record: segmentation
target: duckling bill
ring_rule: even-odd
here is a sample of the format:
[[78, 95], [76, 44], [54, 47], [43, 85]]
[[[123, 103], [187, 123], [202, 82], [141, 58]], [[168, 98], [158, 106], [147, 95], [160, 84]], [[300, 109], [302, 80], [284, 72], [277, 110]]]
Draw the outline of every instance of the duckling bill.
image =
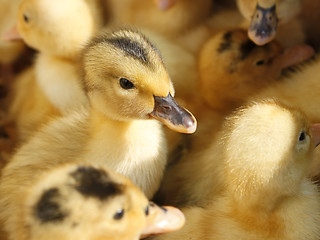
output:
[[190, 112], [179, 105], [171, 95], [170, 92], [167, 97], [159, 97], [155, 96], [154, 98], [155, 102], [155, 106], [153, 111], [150, 115], [154, 118], [160, 121], [173, 130], [183, 133], [191, 133], [195, 132], [197, 124], [196, 120]]
[[252, 17], [248, 33], [250, 39], [258, 45], [263, 45], [271, 41], [275, 38], [278, 21], [276, 11], [276, 5], [271, 6], [270, 8], [266, 8], [262, 7], [258, 3], [255, 11]]

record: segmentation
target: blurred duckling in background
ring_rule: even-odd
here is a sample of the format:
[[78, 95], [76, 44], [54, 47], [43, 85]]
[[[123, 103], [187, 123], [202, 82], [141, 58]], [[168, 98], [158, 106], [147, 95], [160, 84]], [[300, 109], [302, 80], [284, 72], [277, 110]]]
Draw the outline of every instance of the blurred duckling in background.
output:
[[294, 22], [294, 18], [298, 15], [301, 9], [301, 0], [237, 0], [237, 4], [240, 11], [245, 18], [251, 22], [248, 31], [249, 38], [258, 45], [263, 45], [271, 41], [280, 33], [282, 37], [278, 38], [280, 42], [286, 46], [304, 42], [304, 36], [301, 23], [297, 22]]
[[6, 188], [6, 199], [3, 204], [8, 206], [0, 215], [7, 215], [14, 206], [10, 203], [15, 201], [16, 184], [25, 187], [20, 181], [30, 184], [22, 179], [29, 179], [29, 175], [68, 162], [76, 162], [79, 156], [87, 162], [106, 166], [127, 177], [143, 191], [147, 197], [151, 198], [159, 186], [167, 159], [167, 149], [160, 121], [175, 131], [186, 133], [193, 133], [196, 129], [196, 121], [192, 114], [177, 104], [174, 98], [174, 89], [159, 52], [144, 36], [136, 31], [122, 29], [111, 32], [105, 31], [93, 39], [85, 48], [82, 59], [83, 79], [90, 102], [90, 108], [83, 108], [51, 122], [40, 130], [25, 144], [20, 148], [3, 171], [2, 183]]
[[29, 185], [20, 191], [21, 197], [15, 200], [16, 209], [6, 221], [11, 222], [8, 232], [8, 239], [33, 240], [55, 239], [68, 240], [74, 239], [85, 240], [138, 240], [142, 236], [147, 236], [151, 234], [158, 234], [176, 230], [182, 227], [184, 223], [184, 216], [178, 209], [171, 207], [162, 208], [148, 201], [144, 194], [126, 178], [107, 169], [88, 165], [66, 165], [45, 171], [28, 179]]
[[9, 109], [9, 120], [16, 122], [19, 138], [23, 142], [44, 123], [54, 116], [64, 114], [76, 108], [87, 104], [87, 98], [83, 89], [77, 65], [78, 60], [82, 47], [92, 36], [102, 24], [102, 16], [97, 14], [95, 10], [99, 5], [94, 5], [95, 1], [72, 0], [67, 3], [61, 0], [57, 1], [43, 0], [24, 0], [19, 7], [17, 36], [20, 35], [27, 45], [39, 51], [35, 64], [35, 69], [27, 71], [19, 76], [13, 88], [12, 94], [11, 105]]
[[[227, 119], [224, 125], [219, 143], [211, 149], [211, 154], [205, 155], [198, 159], [189, 171], [189, 177], [193, 179], [195, 175], [202, 178], [193, 181], [194, 192], [198, 192], [206, 187], [211, 189], [216, 187], [224, 189], [223, 193], [211, 196], [210, 204], [203, 208], [193, 207], [182, 209], [186, 217], [186, 224], [183, 229], [178, 232], [154, 238], [167, 240], [180, 239], [255, 239], [277, 239], [290, 240], [294, 239], [315, 240], [320, 238], [320, 195], [317, 185], [308, 178], [307, 173], [312, 165], [312, 156], [315, 148], [320, 142], [320, 124], [310, 124], [303, 113], [295, 109], [283, 105], [271, 100], [265, 100], [241, 109]], [[217, 187], [217, 179], [223, 185]], [[215, 151], [219, 148], [219, 157]], [[201, 189], [198, 188], [203, 183]], [[201, 174], [197, 174], [201, 170]]]

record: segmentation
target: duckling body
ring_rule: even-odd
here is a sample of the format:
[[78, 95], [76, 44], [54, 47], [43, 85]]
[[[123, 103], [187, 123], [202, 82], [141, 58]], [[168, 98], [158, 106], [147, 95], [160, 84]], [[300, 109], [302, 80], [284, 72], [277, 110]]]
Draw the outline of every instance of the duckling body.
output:
[[[168, 167], [165, 173], [158, 196], [164, 204], [203, 204], [207, 202], [203, 196], [197, 192], [202, 188], [192, 182], [199, 182], [203, 175], [206, 176], [204, 167], [198, 164], [198, 159], [200, 155], [211, 156], [214, 151], [210, 151], [210, 153], [201, 153], [204, 151], [217, 140], [217, 134], [221, 127], [226, 116], [246, 102], [251, 97], [278, 83], [282, 70], [289, 66], [294, 65], [311, 57], [314, 52], [309, 46], [300, 46], [283, 49], [280, 44], [274, 41], [264, 46], [257, 46], [249, 40], [245, 30], [238, 29], [222, 32], [210, 38], [205, 44], [199, 54], [198, 66], [199, 74], [199, 81], [197, 87], [199, 94], [196, 99], [191, 99], [184, 104], [196, 115], [199, 123], [198, 130], [192, 136], [187, 136], [188, 140], [188, 148], [186, 153], [182, 155], [180, 161]], [[274, 93], [270, 93], [267, 97], [273, 97]], [[198, 174], [193, 170], [199, 168]], [[217, 149], [215, 154], [220, 154]], [[211, 168], [210, 171], [217, 172]]]
[[79, 239], [97, 239], [110, 240], [117, 239], [130, 240], [139, 239], [141, 235], [156, 234], [179, 229], [184, 223], [183, 214], [177, 209], [170, 207], [164, 209], [150, 203], [141, 191], [126, 178], [108, 169], [85, 164], [76, 165], [68, 164], [52, 169], [47, 169], [37, 175], [30, 178], [33, 183], [30, 188], [22, 188], [20, 193], [23, 198], [22, 202], [16, 199], [16, 209], [13, 215], [7, 220], [11, 222], [9, 234], [9, 239], [34, 240], [59, 238], [64, 240]]
[[[316, 184], [310, 180], [307, 174], [309, 169], [312, 165], [314, 149], [319, 143], [319, 124], [310, 125], [306, 117], [302, 112], [278, 103], [272, 100], [267, 100], [254, 103], [237, 111], [230, 117], [226, 121], [217, 142], [211, 146], [211, 155], [204, 155], [196, 160], [199, 166], [203, 160], [204, 162], [201, 182], [192, 182], [203, 188], [222, 188], [222, 192], [211, 195], [208, 205], [201, 208], [193, 207], [182, 209], [186, 216], [186, 225], [181, 231], [154, 239], [182, 239], [187, 236], [192, 239], [203, 239], [205, 235], [207, 239], [318, 239], [320, 232], [320, 228], [318, 224], [320, 208], [319, 200], [320, 194]], [[220, 150], [220, 158], [216, 158], [216, 150]]]
[[[302, 25], [298, 23], [293, 24], [292, 19], [297, 16], [300, 10], [301, 6], [301, 0], [271, 0], [273, 1], [265, 0], [257, 0], [253, 1], [249, 0], [237, 0], [237, 4], [240, 11], [245, 18], [250, 21], [250, 24], [248, 34], [250, 38], [254, 42], [259, 45], [263, 45], [271, 41], [275, 38], [277, 32], [285, 31], [288, 35], [284, 35], [285, 39], [290, 39], [293, 41], [287, 40], [286, 41], [292, 44], [297, 44], [296, 39], [303, 40], [304, 40], [304, 35], [301, 39]], [[295, 32], [284, 30], [287, 26], [290, 30], [292, 28], [292, 23], [295, 27]], [[281, 29], [281, 25], [286, 26], [284, 29]], [[276, 28], [279, 24], [279, 29]]]

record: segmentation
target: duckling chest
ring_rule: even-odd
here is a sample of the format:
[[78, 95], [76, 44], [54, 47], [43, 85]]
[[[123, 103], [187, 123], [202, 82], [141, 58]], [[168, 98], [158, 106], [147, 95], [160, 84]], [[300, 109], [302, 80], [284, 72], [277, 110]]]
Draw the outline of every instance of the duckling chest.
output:
[[92, 162], [104, 165], [112, 168], [121, 173], [125, 173], [127, 169], [139, 167], [140, 168], [142, 164], [146, 166], [150, 163], [157, 165], [157, 163], [161, 164], [166, 158], [167, 149], [166, 142], [163, 135], [161, 124], [153, 120], [137, 120], [125, 127], [107, 124], [97, 129], [93, 130], [93, 135], [90, 142], [87, 147], [86, 156], [84, 159], [88, 159], [92, 164]]

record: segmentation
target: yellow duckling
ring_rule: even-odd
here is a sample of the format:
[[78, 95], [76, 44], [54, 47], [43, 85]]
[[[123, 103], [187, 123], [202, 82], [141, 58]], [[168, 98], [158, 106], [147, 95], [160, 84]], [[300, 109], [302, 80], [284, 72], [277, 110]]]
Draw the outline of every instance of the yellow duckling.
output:
[[[194, 181], [195, 189], [202, 184], [211, 189], [215, 187], [217, 178], [222, 178], [224, 193], [211, 197], [211, 203], [203, 208], [194, 207], [182, 209], [186, 217], [186, 225], [181, 231], [163, 236], [156, 237], [157, 240], [162, 239], [168, 240], [179, 239], [243, 239], [251, 240], [262, 239], [277, 239], [290, 240], [294, 239], [313, 240], [319, 239], [320, 233], [320, 195], [317, 185], [308, 178], [307, 173], [312, 163], [312, 155], [316, 146], [320, 143], [320, 124], [310, 125], [304, 114], [297, 110], [283, 105], [270, 100], [253, 104], [238, 111], [231, 117], [227, 119], [223, 129], [222, 136], [218, 143], [221, 155], [218, 159], [215, 152], [217, 147], [211, 148], [211, 155], [207, 155], [197, 159], [197, 165], [202, 165], [201, 182]], [[191, 176], [201, 168], [190, 170]], [[217, 165], [221, 174], [215, 176]]]
[[8, 229], [8, 239], [33, 240], [49, 240], [53, 239], [70, 240], [74, 239], [85, 240], [137, 240], [142, 236], [173, 231], [181, 228], [184, 223], [184, 216], [178, 209], [171, 207], [162, 208], [148, 201], [144, 194], [126, 178], [107, 169], [85, 165], [66, 165], [46, 171], [29, 179], [29, 185], [20, 192], [22, 198], [16, 199], [14, 212], [5, 220], [10, 224]]
[[[197, 163], [199, 152], [207, 148], [214, 140], [226, 116], [242, 105], [250, 98], [270, 86], [277, 85], [283, 69], [298, 63], [311, 57], [314, 52], [312, 48], [306, 45], [298, 46], [284, 49], [280, 44], [274, 41], [264, 46], [256, 46], [248, 37], [245, 30], [238, 29], [222, 32], [210, 38], [205, 44], [201, 50], [198, 61], [199, 77], [199, 84], [196, 89], [201, 93], [195, 98], [188, 101], [184, 101], [186, 106], [194, 113], [197, 118], [199, 127], [193, 135], [187, 137], [188, 143], [186, 152], [177, 163], [168, 166], [163, 179], [159, 193], [159, 201], [163, 201], [164, 204], [171, 204], [187, 202], [192, 198], [192, 190], [184, 190], [182, 189], [189, 186], [194, 179], [184, 172], [193, 169], [192, 165]], [[275, 93], [270, 93], [267, 97], [274, 97]], [[280, 94], [286, 90], [279, 90]], [[275, 91], [279, 88], [274, 87]]]
[[[301, 0], [237, 0], [238, 7], [240, 11], [245, 18], [250, 21], [250, 24], [248, 32], [249, 37], [258, 45], [263, 45], [273, 40], [276, 35], [277, 30], [277, 26], [284, 23], [288, 23], [289, 28], [292, 23], [288, 20], [292, 20], [299, 12], [301, 8]], [[287, 32], [285, 33], [290, 35], [289, 38], [294, 34], [298, 34], [295, 32], [293, 33]]]
[[173, 97], [174, 91], [171, 81], [163, 62], [156, 48], [141, 34], [132, 30], [117, 30], [113, 32], [104, 32], [92, 40], [86, 47], [82, 59], [83, 79], [90, 103], [90, 108], [80, 109], [54, 121], [43, 128], [23, 146], [14, 155], [4, 173], [12, 168], [22, 168], [14, 179], [18, 181], [29, 178], [28, 174], [44, 167], [49, 168], [67, 162], [74, 162], [77, 156], [89, 163], [96, 163], [106, 166], [130, 178], [150, 199], [160, 184], [167, 156], [166, 143], [159, 122], [151, 119], [157, 119], [175, 131], [187, 133], [193, 133], [196, 128], [196, 121], [192, 114], [178, 105]]
[[[72, 0], [67, 2], [60, 0], [56, 1], [44, 0], [23, 0], [19, 8], [17, 29], [23, 40], [31, 47], [39, 51], [35, 64], [35, 70], [28, 70], [20, 76], [18, 78], [13, 88], [11, 104], [9, 111], [9, 118], [17, 123], [20, 140], [24, 141], [26, 139], [44, 123], [51, 117], [63, 114], [76, 108], [87, 104], [87, 98], [83, 88], [77, 67], [78, 58], [80, 57], [82, 47], [92, 36], [102, 23], [100, 23], [102, 17], [97, 14], [95, 10], [98, 6], [96, 1]], [[33, 92], [34, 94], [26, 94], [26, 92]], [[31, 71], [35, 73], [30, 74]]]

